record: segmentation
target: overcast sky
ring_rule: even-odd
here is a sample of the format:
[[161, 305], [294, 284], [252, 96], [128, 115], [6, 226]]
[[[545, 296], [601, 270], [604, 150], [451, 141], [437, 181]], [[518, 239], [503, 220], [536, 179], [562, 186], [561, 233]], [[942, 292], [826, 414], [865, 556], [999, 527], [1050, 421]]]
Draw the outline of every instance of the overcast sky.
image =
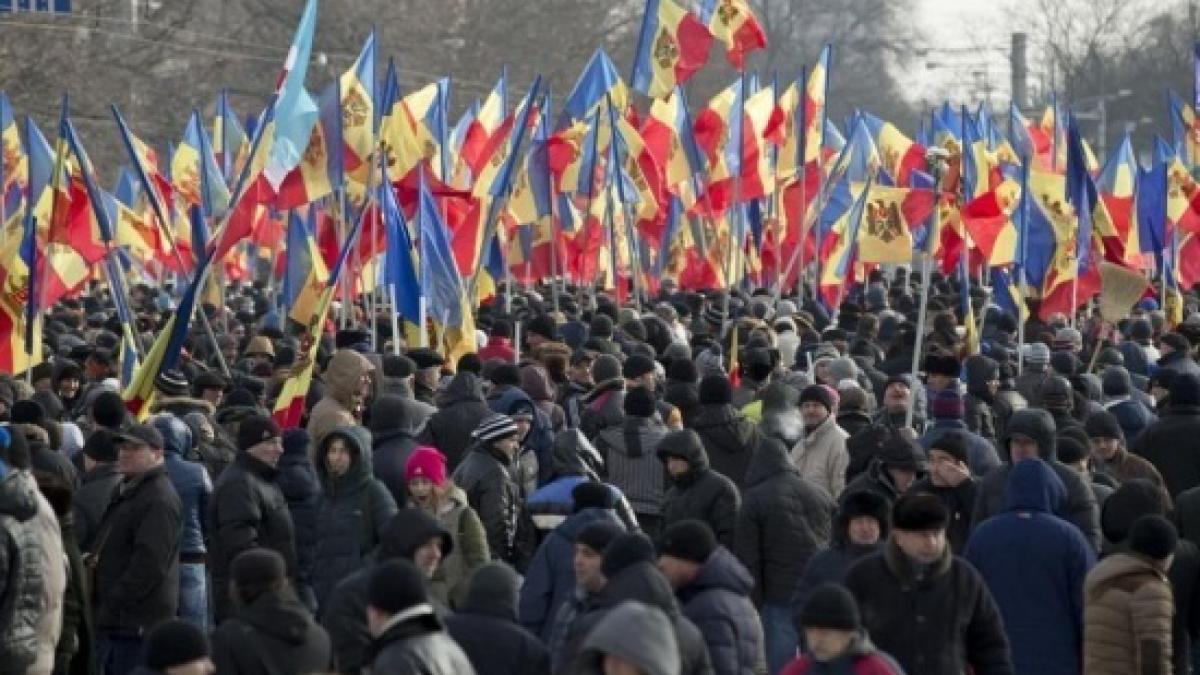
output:
[[[1010, 75], [1008, 56], [1011, 34], [1017, 27], [1012, 12], [1005, 10], [1002, 3], [995, 0], [912, 0], [917, 7], [914, 17], [914, 28], [925, 37], [919, 42], [929, 47], [929, 52], [915, 59], [909, 77], [914, 86], [910, 89], [913, 101], [936, 105], [947, 99], [953, 104], [977, 102], [990, 89], [993, 103], [1005, 102], [1009, 99]], [[1031, 69], [1035, 60], [1031, 52], [1029, 58]]]

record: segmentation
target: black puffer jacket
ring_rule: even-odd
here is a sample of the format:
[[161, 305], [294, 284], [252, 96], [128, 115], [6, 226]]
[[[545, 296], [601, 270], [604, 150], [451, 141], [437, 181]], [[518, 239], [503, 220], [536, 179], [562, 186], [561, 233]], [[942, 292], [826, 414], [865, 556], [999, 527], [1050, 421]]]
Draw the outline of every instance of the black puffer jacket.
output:
[[438, 411], [430, 417], [419, 437], [421, 443], [438, 448], [447, 458], [447, 466], [453, 471], [464, 458], [472, 442], [471, 435], [482, 419], [493, 413], [485, 402], [481, 381], [475, 373], [465, 372], [456, 373], [438, 399]]
[[737, 514], [740, 504], [740, 496], [737, 488], [729, 478], [712, 470], [706, 453], [699, 437], [694, 431], [686, 429], [668, 434], [659, 442], [656, 455], [665, 462], [668, 457], [678, 457], [688, 462], [690, 469], [685, 474], [670, 478], [671, 485], [664, 496], [660, 525], [663, 531], [675, 522], [688, 519], [697, 519], [706, 522], [713, 530], [721, 544], [732, 549], [735, 544]]
[[121, 474], [117, 472], [116, 463], [104, 463], [96, 466], [84, 475], [79, 489], [75, 494], [72, 504], [75, 523], [75, 532], [81, 551], [90, 552], [101, 520], [109, 504], [115, 495], [122, 480]]
[[831, 532], [831, 521], [836, 505], [825, 492], [803, 480], [793, 466], [782, 443], [769, 439], [762, 444], [753, 459], [747, 474], [747, 486], [739, 512], [735, 552], [754, 577], [754, 598], [757, 603], [783, 604], [788, 602], [809, 560], [828, 544]]
[[1200, 406], [1171, 404], [1160, 418], [1146, 427], [1136, 440], [1131, 441], [1130, 451], [1152, 463], [1162, 476], [1167, 490], [1173, 499], [1185, 490], [1200, 485]]
[[297, 563], [293, 524], [287, 502], [279, 488], [272, 482], [277, 474], [276, 470], [242, 451], [217, 482], [209, 506], [209, 522], [212, 534], [209, 550], [214, 589], [213, 593], [218, 621], [229, 615], [229, 569], [233, 559], [240, 553], [250, 548], [261, 547], [276, 551], [284, 558], [290, 578], [295, 579]]
[[994, 396], [991, 392], [988, 383], [999, 380], [999, 367], [996, 361], [986, 356], [977, 354], [969, 357], [963, 363], [966, 378], [967, 394], [964, 398], [965, 414], [964, 419], [969, 430], [994, 443], [998, 437], [998, 424], [993, 412]]
[[406, 462], [419, 443], [411, 429], [411, 422], [408, 416], [407, 405], [413, 402], [392, 394], [385, 394], [376, 399], [371, 407], [370, 429], [372, 440], [372, 467], [374, 476], [386, 486], [397, 504], [404, 504], [408, 502], [407, 484], [405, 473]]
[[947, 546], [942, 557], [920, 576], [894, 540], [890, 540], [883, 551], [860, 560], [849, 571], [844, 583], [858, 601], [865, 627], [874, 643], [897, 660], [906, 672], [927, 675], [960, 675], [969, 670], [977, 675], [1010, 675], [1014, 672], [1008, 643], [997, 605], [980, 576], [968, 563], [952, 555]]
[[465, 597], [456, 614], [446, 619], [447, 630], [468, 656], [478, 675], [550, 675], [549, 653], [540, 640], [517, 623], [517, 595], [520, 578], [509, 566], [499, 563], [490, 563], [479, 568], [471, 577]]
[[474, 672], [468, 657], [445, 630], [440, 619], [430, 610], [411, 618], [403, 620], [391, 627], [371, 643], [371, 672], [382, 674], [441, 675], [470, 675]]
[[489, 548], [493, 559], [503, 560], [521, 569], [532, 551], [521, 553], [518, 549], [518, 527], [525, 520], [519, 487], [510, 472], [512, 460], [498, 451], [475, 444], [453, 474], [453, 481], [467, 495], [468, 503], [478, 514], [485, 530]]
[[333, 664], [330, 638], [322, 627], [314, 622], [310, 614], [290, 591], [264, 593], [247, 606], [239, 608], [232, 617], [221, 624], [212, 637], [212, 657], [218, 673], [238, 675], [273, 675], [277, 673], [306, 673], [327, 671]]
[[709, 458], [711, 468], [730, 479], [740, 488], [744, 488], [746, 472], [756, 449], [762, 438], [755, 425], [730, 405], [718, 404], [701, 405], [687, 425], [699, 435]]
[[125, 480], [101, 522], [95, 542], [100, 557], [95, 572], [95, 623], [99, 631], [136, 636], [142, 635], [157, 623], [175, 616], [178, 602], [179, 566], [178, 561], [182, 522], [182, 509], [179, 498], [168, 477], [163, 464], [137, 476]]
[[1004, 512], [1004, 501], [1009, 473], [1012, 467], [1011, 456], [1008, 450], [1008, 441], [1014, 434], [1021, 434], [1037, 440], [1040, 456], [1060, 478], [1067, 490], [1067, 500], [1055, 514], [1073, 523], [1078, 527], [1095, 550], [1099, 550], [1101, 539], [1098, 505], [1093, 491], [1078, 472], [1056, 460], [1055, 424], [1052, 417], [1044, 409], [1032, 408], [1015, 412], [1007, 428], [1008, 436], [1001, 441], [1003, 463], [989, 471], [980, 482], [972, 519], [975, 526], [992, 516]]
[[677, 591], [684, 615], [698, 627], [704, 637], [715, 672], [719, 675], [753, 675], [763, 646], [763, 635], [758, 613], [748, 597], [755, 583], [748, 570], [725, 548], [719, 547], [702, 565], [697, 576], [691, 583]]
[[284, 452], [278, 464], [278, 472], [274, 481], [283, 494], [293, 523], [297, 558], [296, 590], [302, 601], [311, 609], [316, 609], [316, 602], [312, 587], [312, 577], [317, 538], [317, 525], [321, 492], [321, 485], [309, 455], [309, 437], [306, 430], [298, 428], [289, 430], [284, 435]]
[[[313, 586], [318, 605], [323, 604], [338, 582], [361, 567], [364, 560], [379, 543], [383, 526], [397, 510], [396, 504], [384, 485], [372, 475], [370, 436], [364, 427], [340, 427], [328, 433], [321, 442], [315, 457], [316, 470], [322, 485], [322, 494], [319, 505], [316, 548], [314, 553]], [[346, 473], [335, 477], [329, 473], [327, 462], [329, 447], [334, 439], [343, 439], [352, 454], [351, 464]]]
[[698, 627], [683, 614], [667, 580], [652, 562], [637, 562], [616, 573], [572, 625], [562, 653], [562, 664], [568, 664], [563, 673], [585, 672], [586, 660], [582, 652], [583, 642], [608, 612], [623, 602], [632, 600], [650, 605], [663, 611], [670, 619], [675, 631], [681, 666], [680, 675], [712, 675], [715, 671], [703, 636]]

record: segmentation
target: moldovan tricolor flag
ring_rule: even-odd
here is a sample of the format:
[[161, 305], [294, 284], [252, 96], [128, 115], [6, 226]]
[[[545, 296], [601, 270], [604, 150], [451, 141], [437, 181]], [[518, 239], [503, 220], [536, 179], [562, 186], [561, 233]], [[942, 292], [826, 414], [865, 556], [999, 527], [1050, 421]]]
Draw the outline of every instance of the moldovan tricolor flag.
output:
[[646, 7], [631, 78], [634, 89], [654, 98], [668, 97], [675, 87], [683, 84], [705, 65], [713, 38], [707, 27], [692, 13], [682, 8], [672, 0], [647, 0]]

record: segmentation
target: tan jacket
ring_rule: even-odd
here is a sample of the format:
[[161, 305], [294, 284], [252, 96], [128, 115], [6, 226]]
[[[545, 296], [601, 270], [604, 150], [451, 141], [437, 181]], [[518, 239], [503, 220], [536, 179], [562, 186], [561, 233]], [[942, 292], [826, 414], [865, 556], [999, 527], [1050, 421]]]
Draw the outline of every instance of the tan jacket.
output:
[[801, 476], [813, 484], [822, 487], [832, 497], [836, 499], [845, 487], [845, 474], [850, 459], [846, 446], [847, 433], [837, 425], [834, 414], [830, 414], [824, 422], [800, 440], [791, 451], [791, 459]]
[[359, 378], [374, 371], [374, 366], [362, 355], [352, 350], [342, 349], [334, 354], [325, 370], [323, 378], [326, 385], [324, 396], [312, 409], [306, 428], [312, 440], [312, 448], [318, 448], [323, 437], [340, 426], [358, 426], [360, 422], [351, 409], [352, 400]]
[[1172, 672], [1172, 621], [1174, 606], [1171, 588], [1166, 576], [1164, 561], [1154, 561], [1135, 553], [1117, 553], [1103, 559], [1087, 576], [1084, 587], [1084, 675], [1166, 675]]

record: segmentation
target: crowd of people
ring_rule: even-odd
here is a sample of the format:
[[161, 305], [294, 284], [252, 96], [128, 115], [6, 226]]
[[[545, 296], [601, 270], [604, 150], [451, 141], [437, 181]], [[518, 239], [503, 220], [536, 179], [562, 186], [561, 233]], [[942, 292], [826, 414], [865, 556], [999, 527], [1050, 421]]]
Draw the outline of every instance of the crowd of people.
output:
[[[985, 290], [931, 273], [925, 335], [917, 335], [921, 279], [874, 271], [832, 314], [810, 300], [758, 291], [682, 292], [665, 280], [659, 294], [619, 304], [607, 293], [561, 285], [514, 290], [477, 309], [478, 351], [447, 362], [440, 350], [405, 344], [388, 317], [344, 306], [346, 329], [330, 325], [320, 338], [302, 426], [282, 430], [271, 415], [281, 388], [308, 352], [263, 286], [232, 284], [224, 307], [204, 306], [215, 335], [195, 329], [177, 368], [158, 372], [148, 417], [131, 415], [122, 397], [117, 354], [123, 331], [104, 286], [54, 307], [45, 318], [46, 360], [29, 372], [0, 376], [0, 672], [73, 675], [330, 673], [696, 675], [964, 675], [1182, 675], [1200, 657], [1200, 393], [1200, 312], [1190, 297], [1184, 322], [1172, 326], [1152, 298], [1143, 300], [1115, 327], [1088, 312], [1025, 322], [989, 303]], [[130, 293], [138, 331], [153, 334], [171, 317], [172, 298], [164, 291], [140, 285]], [[964, 326], [963, 295], [981, 320], [978, 342]]]

